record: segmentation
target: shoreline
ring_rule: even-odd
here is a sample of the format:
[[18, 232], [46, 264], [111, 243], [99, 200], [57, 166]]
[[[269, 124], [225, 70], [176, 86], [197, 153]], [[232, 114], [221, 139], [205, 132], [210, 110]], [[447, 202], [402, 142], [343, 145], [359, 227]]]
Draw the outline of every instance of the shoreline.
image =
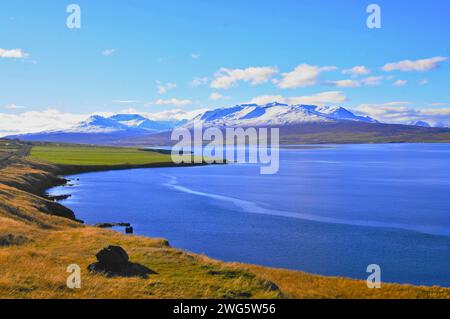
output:
[[[207, 163], [183, 163], [179, 164], [171, 163], [152, 163], [150, 164], [140, 164], [136, 165], [132, 164], [114, 165], [88, 165], [84, 166], [72, 165], [63, 165], [59, 164], [55, 165], [58, 169], [58, 173], [54, 180], [57, 182], [52, 185], [46, 183], [44, 189], [38, 188], [42, 191], [35, 195], [47, 198], [47, 191], [52, 188], [67, 185], [70, 181], [66, 177], [73, 175], [83, 174], [97, 172], [104, 172], [122, 170], [127, 170], [149, 168], [185, 167], [194, 167], [212, 165]], [[78, 220], [74, 211], [59, 203], [59, 200], [54, 200], [55, 203], [62, 206], [66, 209], [72, 211], [75, 218], [73, 220], [80, 222], [84, 224], [84, 221]], [[86, 225], [90, 227], [95, 225]]]
[[[124, 167], [119, 166], [113, 169], [109, 169], [105, 170], [100, 169], [92, 171], [85, 171], [76, 173], [71, 175], [75, 175], [94, 172], [105, 172], [115, 170], [123, 170], [145, 168], [173, 167], [181, 167], [204, 166], [209, 164], [190, 165], [163, 165], [140, 167], [130, 167], [128, 166]], [[429, 287], [433, 287], [435, 286], [445, 288], [450, 288], [450, 286], [434, 285], [421, 285], [405, 282], [385, 282], [383, 283], [391, 284], [408, 285]], [[129, 221], [125, 220], [103, 220], [99, 223], [111, 224], [122, 223], [124, 222], [129, 223]], [[281, 267], [274, 267], [277, 269], [289, 271], [293, 271], [304, 272], [304, 270], [300, 269], [289, 268]], [[315, 273], [308, 273], [312, 275], [330, 277], [323, 274]], [[343, 277], [352, 280], [363, 280], [359, 278], [349, 277]], [[241, 263], [241, 261], [226, 261], [218, 260], [222, 262]], [[265, 267], [272, 267], [265, 265], [259, 264], [255, 264], [256, 266]], [[98, 227], [97, 224], [86, 224], [87, 226]], [[67, 180], [67, 183], [64, 185], [56, 185], [59, 186], [63, 186], [67, 185], [72, 180]], [[139, 236], [143, 236], [149, 238], [149, 236], [144, 234], [140, 234]], [[188, 251], [189, 253], [198, 254], [198, 252]], [[70, 175], [65, 175], [64, 178], [69, 178]], [[68, 197], [69, 196], [73, 195], [69, 192], [67, 192]], [[116, 231], [123, 234], [120, 230], [114, 229]], [[166, 238], [169, 242], [170, 242], [170, 238]], [[55, 202], [59, 202], [59, 200]], [[418, 232], [422, 234], [424, 233]], [[114, 227], [108, 227], [113, 228]]]
[[[106, 230], [83, 224], [76, 220], [75, 213], [61, 204], [43, 198], [42, 194], [50, 188], [63, 185], [68, 181], [60, 177], [73, 174], [113, 170], [139, 168], [202, 166], [206, 164], [175, 165], [168, 163], [163, 164], [100, 166], [93, 167], [56, 165], [26, 158], [14, 158], [9, 167], [0, 169], [0, 200], [4, 184], [13, 195], [10, 200], [10, 205], [17, 201], [14, 188], [25, 195], [19, 195], [34, 207], [34, 211], [20, 213], [14, 209], [10, 209], [11, 217], [22, 219], [28, 224], [32, 221], [39, 227], [28, 235], [26, 230], [29, 226], [24, 225], [14, 229], [4, 224], [0, 227], [0, 231], [29, 236], [32, 244], [35, 240], [45, 247], [45, 252], [51, 256], [56, 253], [63, 256], [72, 255], [79, 260], [80, 265], [87, 264], [95, 255], [95, 251], [106, 244], [121, 243], [143, 264], [152, 266], [155, 260], [164, 259], [159, 267], [163, 280], [174, 271], [165, 268], [168, 262], [173, 263], [178, 271], [189, 268], [193, 259], [201, 267], [195, 271], [204, 272], [206, 280], [219, 280], [216, 287], [224, 287], [233, 282], [233, 278], [220, 277], [221, 273], [227, 274], [228, 270], [216, 270], [209, 272], [209, 267], [231, 268], [235, 271], [249, 273], [242, 275], [258, 287], [252, 296], [284, 298], [430, 298], [450, 298], [450, 289], [441, 287], [419, 286], [400, 284], [383, 283], [385, 289], [377, 290], [367, 289], [365, 281], [350, 278], [325, 276], [307, 273], [296, 270], [291, 270], [239, 263], [228, 263], [167, 246], [167, 240], [141, 236], [128, 236], [113, 230]], [[205, 279], [194, 277], [190, 274], [183, 277], [185, 288], [180, 287], [178, 282], [173, 286], [171, 292], [158, 294], [156, 298], [165, 298], [192, 285], [201, 287]], [[120, 296], [127, 298], [131, 296], [138, 296], [146, 298], [141, 292], [145, 287], [137, 283], [131, 287], [125, 280], [116, 282], [124, 285]], [[66, 237], [59, 237], [61, 232], [72, 234], [76, 237], [60, 247], [53, 247]], [[140, 251], [150, 244], [158, 248], [149, 248], [150, 259], [142, 259]], [[224, 297], [220, 291], [211, 291], [207, 289], [209, 294], [201, 296], [215, 299]], [[34, 233], [48, 232], [46, 236], [54, 239], [49, 242]], [[41, 287], [36, 283], [33, 288], [40, 297], [40, 289], [48, 289], [48, 285]], [[57, 267], [57, 264], [50, 264], [43, 268], [38, 280], [44, 276], [47, 267]], [[49, 295], [56, 296], [66, 295], [64, 291], [56, 290]], [[22, 265], [14, 263], [10, 265], [14, 275], [18, 268]], [[20, 254], [23, 246], [18, 246], [9, 253]], [[0, 218], [5, 221], [5, 215], [2, 211], [4, 205], [0, 201]], [[184, 298], [191, 298], [199, 295], [186, 293]], [[99, 241], [99, 246], [92, 247], [92, 240]], [[80, 294], [82, 296], [92, 297], [87, 291]], [[11, 284], [11, 289], [17, 285], [17, 278]], [[277, 290], [265, 290], [268, 284]], [[107, 291], [102, 296], [107, 298], [111, 297]], [[101, 280], [106, 284], [108, 279], [93, 279], [89, 280]], [[246, 289], [239, 285], [232, 289]], [[33, 296], [25, 292], [19, 296]], [[74, 245], [72, 250], [65, 245]], [[96, 289], [107, 289], [108, 285]], [[23, 275], [28, 279], [26, 270]], [[251, 281], [254, 275], [256, 282]], [[6, 218], [10, 218], [6, 210]], [[171, 256], [179, 256], [173, 260]], [[187, 264], [182, 260], [187, 260]]]

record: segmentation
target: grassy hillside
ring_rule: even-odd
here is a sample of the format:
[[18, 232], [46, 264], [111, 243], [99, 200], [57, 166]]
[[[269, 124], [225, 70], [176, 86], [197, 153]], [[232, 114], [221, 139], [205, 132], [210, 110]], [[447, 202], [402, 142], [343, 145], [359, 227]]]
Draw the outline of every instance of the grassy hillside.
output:
[[437, 143], [450, 142], [450, 129], [446, 128], [430, 128], [406, 125], [384, 124], [379, 124], [356, 122], [343, 122], [339, 123], [324, 123], [320, 124], [314, 123], [310, 123], [302, 125], [293, 125], [285, 126], [280, 129], [280, 144], [340, 144], [353, 143], [357, 144], [378, 143]]
[[[124, 235], [116, 232], [83, 225], [73, 220], [56, 216], [66, 212], [65, 208], [40, 196], [42, 190], [61, 181], [55, 175], [64, 174], [68, 166], [60, 166], [36, 160], [37, 157], [66, 162], [71, 159], [67, 146], [58, 152], [58, 145], [47, 149], [38, 147], [31, 152], [32, 159], [15, 156], [0, 168], [0, 298], [450, 298], [450, 290], [436, 287], [417, 287], [404, 285], [384, 284], [382, 289], [372, 290], [367, 288], [364, 281], [313, 275], [301, 272], [267, 268], [259, 266], [219, 262], [204, 256], [189, 253], [170, 247], [167, 240]], [[157, 274], [146, 279], [134, 278], [111, 278], [89, 273], [86, 268], [91, 263], [95, 262], [95, 254], [107, 245], [118, 245], [124, 247], [130, 255], [130, 259], [154, 270]], [[117, 149], [110, 149], [113, 153], [109, 157], [106, 149], [93, 148], [84, 150], [83, 163], [109, 163], [105, 158], [113, 158], [116, 164], [129, 163], [118, 161]], [[82, 267], [82, 288], [77, 291], [66, 288], [67, 266], [74, 263]], [[160, 154], [149, 153], [149, 161], [160, 159]], [[104, 157], [100, 162], [99, 152]], [[131, 150], [123, 150], [124, 154]]]

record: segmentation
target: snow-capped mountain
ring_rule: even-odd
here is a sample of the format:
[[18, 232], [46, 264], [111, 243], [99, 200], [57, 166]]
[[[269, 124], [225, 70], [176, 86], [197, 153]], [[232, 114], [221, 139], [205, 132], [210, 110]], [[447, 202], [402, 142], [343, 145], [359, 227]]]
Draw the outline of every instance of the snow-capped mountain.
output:
[[[296, 137], [300, 143], [331, 143], [343, 141], [347, 143], [353, 142], [378, 141], [382, 142], [399, 141], [421, 141], [430, 139], [429, 135], [448, 133], [443, 129], [422, 127], [429, 123], [415, 122], [413, 126], [380, 123], [371, 117], [358, 115], [342, 107], [335, 106], [289, 105], [275, 102], [264, 105], [250, 104], [243, 104], [228, 108], [220, 108], [205, 112], [188, 121], [156, 121], [139, 114], [118, 114], [108, 117], [97, 115], [91, 116], [86, 120], [68, 129], [12, 136], [8, 138], [17, 138], [27, 141], [39, 141], [109, 145], [170, 145], [171, 141], [170, 134], [171, 129], [178, 127], [191, 128], [198, 122], [205, 127], [217, 126], [222, 127], [255, 127], [276, 126], [280, 128], [280, 137], [289, 136], [289, 143]], [[317, 137], [313, 136], [317, 132]]]
[[409, 124], [409, 125], [423, 127], [431, 127], [431, 125], [427, 122], [419, 120], [420, 121], [414, 121]]
[[74, 126], [63, 130], [55, 130], [11, 136], [8, 138], [16, 138], [27, 141], [40, 141], [55, 142], [74, 143], [97, 144], [105, 144], [114, 143], [123, 139], [130, 139], [144, 136], [157, 134], [161, 132], [168, 131], [175, 127], [180, 126], [187, 121], [155, 121], [138, 114], [118, 114], [108, 117], [94, 115]]
[[184, 124], [187, 120], [177, 121], [157, 121], [151, 120], [142, 116], [138, 114], [118, 114], [109, 118], [114, 120], [130, 128], [135, 128], [139, 129], [159, 132], [169, 130], [177, 126]]
[[61, 132], [74, 133], [100, 133], [123, 132], [129, 131], [136, 132], [138, 131], [155, 132], [155, 133], [169, 130], [184, 123], [183, 121], [154, 121], [138, 114], [119, 114], [109, 117], [105, 117], [98, 115], [93, 115], [86, 120], [73, 127]]
[[245, 104], [229, 108], [221, 108], [206, 112], [196, 117], [190, 121], [157, 121], [151, 120], [139, 114], [118, 114], [108, 117], [97, 115], [92, 116], [71, 128], [62, 131], [46, 132], [47, 133], [113, 133], [126, 132], [135, 133], [139, 132], [146, 133], [156, 133], [170, 130], [179, 126], [189, 126], [196, 121], [200, 121], [206, 126], [255, 126], [296, 124], [310, 122], [356, 121], [360, 122], [377, 123], [374, 119], [368, 117], [358, 116], [342, 107], [335, 107], [304, 105], [292, 105], [282, 104], [274, 102], [265, 105]]
[[356, 115], [343, 107], [331, 106], [297, 105], [290, 105], [274, 102], [265, 105], [249, 104], [244, 104], [229, 108], [223, 108], [217, 109], [203, 113], [188, 122], [185, 126], [192, 126], [195, 122], [199, 122], [206, 126], [231, 126], [253, 126], [276, 125], [285, 125], [315, 122], [328, 122], [353, 121], [371, 123], [377, 123], [377, 121], [369, 117]]
[[129, 128], [123, 124], [112, 119], [103, 117], [98, 115], [93, 115], [86, 120], [71, 128], [64, 130], [64, 132], [79, 133], [105, 133], [110, 132], [127, 130]]

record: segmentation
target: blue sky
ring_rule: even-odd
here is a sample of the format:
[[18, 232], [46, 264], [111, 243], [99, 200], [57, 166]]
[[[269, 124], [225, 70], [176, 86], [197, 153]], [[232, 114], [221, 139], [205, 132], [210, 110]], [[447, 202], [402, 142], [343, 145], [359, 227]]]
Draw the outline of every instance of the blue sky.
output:
[[[88, 1], [16, 0], [3, 3], [0, 12], [0, 125], [7, 120], [18, 120], [25, 113], [47, 112], [82, 115], [100, 112], [116, 112], [132, 108], [140, 112], [155, 113], [160, 117], [178, 112], [178, 116], [193, 110], [228, 106], [251, 101], [264, 102], [274, 98], [288, 103], [305, 102], [342, 105], [387, 121], [400, 122], [420, 117], [429, 121], [450, 123], [450, 60], [450, 18], [450, 2], [442, 0], [423, 1], [297, 0], [266, 1], [262, 0], [179, 0], [153, 1], [145, 0], [111, 1], [102, 0]], [[372, 2], [381, 7], [382, 29], [368, 29], [366, 8]], [[81, 7], [81, 29], [68, 29], [66, 7], [73, 2]]]

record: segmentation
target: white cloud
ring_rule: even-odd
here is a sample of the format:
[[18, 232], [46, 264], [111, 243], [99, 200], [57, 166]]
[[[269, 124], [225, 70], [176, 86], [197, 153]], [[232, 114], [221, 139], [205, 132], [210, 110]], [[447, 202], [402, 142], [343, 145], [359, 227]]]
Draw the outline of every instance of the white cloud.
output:
[[387, 72], [392, 71], [396, 71], [396, 70], [405, 72], [410, 71], [423, 72], [428, 71], [434, 69], [438, 67], [440, 62], [446, 61], [449, 58], [439, 56], [431, 58], [416, 60], [415, 61], [409, 60], [405, 60], [397, 62], [389, 63], [383, 66], [382, 69]]
[[208, 77], [197, 77], [192, 80], [190, 84], [191, 87], [197, 87], [202, 86], [208, 84], [209, 80]]
[[21, 59], [25, 58], [29, 55], [26, 53], [22, 51], [24, 50], [20, 49], [4, 49], [0, 48], [0, 58], [4, 58]]
[[322, 106], [325, 105], [336, 105], [341, 104], [349, 100], [341, 91], [328, 91], [309, 96], [286, 97], [279, 95], [269, 95], [259, 96], [252, 99], [249, 103], [264, 104], [275, 102], [283, 103], [291, 105], [299, 104], [314, 105]]
[[6, 105], [5, 108], [8, 109], [15, 110], [20, 109], [24, 109], [27, 107], [22, 105], [17, 105], [13, 103], [13, 104]]
[[200, 54], [196, 53], [192, 53], [191, 56], [192, 59], [198, 59], [202, 56]]
[[245, 69], [234, 69], [222, 68], [214, 74], [214, 79], [211, 84], [211, 87], [217, 89], [227, 89], [233, 86], [237, 82], [241, 81], [250, 83], [252, 85], [256, 85], [265, 83], [274, 75], [279, 71], [274, 67], [250, 67]]
[[210, 94], [209, 99], [213, 100], [215, 101], [224, 99], [228, 99], [230, 98], [229, 96], [225, 96], [219, 93], [215, 92], [214, 92]]
[[192, 101], [188, 99], [182, 99], [173, 98], [169, 99], [159, 99], [153, 102], [152, 102], [148, 104], [159, 105], [166, 105], [179, 106], [183, 106], [187, 105], [192, 104]]
[[347, 74], [353, 76], [351, 77], [356, 77], [360, 75], [367, 75], [371, 73], [371, 71], [364, 66], [356, 66], [350, 69], [345, 69], [341, 72], [344, 74]]
[[356, 80], [352, 80], [348, 79], [347, 80], [329, 81], [325, 82], [325, 83], [338, 87], [358, 87], [360, 86], [360, 82]]
[[426, 79], [423, 79], [419, 81], [419, 84], [423, 86], [424, 85], [426, 85], [430, 82]]
[[278, 87], [283, 89], [304, 87], [311, 86], [317, 83], [319, 76], [321, 72], [336, 70], [337, 68], [332, 66], [320, 67], [312, 65], [305, 64], [301, 64], [296, 67], [292, 72], [282, 73], [282, 80], [274, 80], [274, 82]]
[[107, 49], [103, 51], [102, 54], [102, 55], [106, 56], [110, 56], [114, 54], [117, 50], [118, 49]]
[[81, 121], [86, 119], [89, 115], [65, 113], [54, 109], [49, 109], [42, 111], [31, 111], [18, 114], [10, 114], [0, 113], [0, 136], [4, 136], [8, 135], [38, 132], [50, 130], [57, 130], [70, 128]]
[[176, 109], [168, 110], [156, 113], [147, 113], [147, 114], [150, 119], [159, 120], [182, 120], [187, 119], [189, 120], [200, 114], [201, 114], [209, 110], [210, 109], [203, 108], [202, 109], [198, 109], [189, 111], [178, 109]]
[[122, 110], [118, 113], [123, 114], [139, 114], [152, 120], [160, 121], [177, 120], [177, 121], [186, 119], [189, 120], [200, 114], [210, 110], [206, 108], [191, 110], [189, 111], [181, 109], [172, 109], [159, 112], [153, 112], [155, 113], [147, 112], [141, 112], [135, 109], [130, 109]]
[[372, 77], [368, 77], [361, 80], [361, 83], [367, 86], [376, 86], [381, 84], [381, 81], [385, 78], [382, 76], [370, 76]]
[[176, 88], [178, 86], [174, 83], [164, 83], [166, 84], [159, 82], [161, 81], [157, 81], [157, 90], [158, 94], [164, 94], [168, 92], [168, 91]]
[[393, 85], [399, 87], [405, 86], [407, 84], [407, 80], [398, 80], [394, 82]]
[[424, 109], [420, 111], [422, 114], [431, 115], [435, 115], [446, 116], [450, 117], [450, 108], [427, 108], [429, 109]]
[[[371, 76], [361, 79], [350, 79], [334, 81], [326, 81], [323, 83], [330, 85], [341, 88], [351, 88], [363, 86], [377, 86], [381, 84], [384, 77], [382, 76]], [[394, 85], [399, 86], [405, 85], [407, 81], [403, 80], [397, 80]]]
[[432, 125], [450, 125], [450, 108], [412, 108], [410, 102], [400, 101], [398, 102], [391, 102], [379, 104], [362, 104], [353, 109], [357, 111], [370, 116], [382, 122], [391, 123], [408, 124], [415, 121], [425, 121]]

